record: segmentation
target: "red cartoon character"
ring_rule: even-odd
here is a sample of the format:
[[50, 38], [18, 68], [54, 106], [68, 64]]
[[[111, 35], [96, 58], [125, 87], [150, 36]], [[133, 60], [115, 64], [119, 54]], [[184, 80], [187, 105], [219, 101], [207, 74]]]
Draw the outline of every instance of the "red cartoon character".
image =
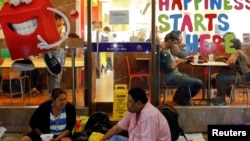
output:
[[[50, 53], [51, 48], [57, 47], [66, 40], [70, 31], [70, 24], [67, 18], [63, 13], [58, 10], [53, 8], [53, 6], [49, 0], [9, 0], [9, 2], [5, 2], [0, 12], [0, 21], [1, 25], [5, 38], [12, 60], [23, 58], [41, 53], [44, 53], [44, 59], [49, 70], [51, 74], [57, 74], [61, 72], [61, 66], [57, 59]], [[61, 15], [65, 21], [67, 30], [64, 36], [60, 38], [57, 28], [55, 24], [55, 13]]]

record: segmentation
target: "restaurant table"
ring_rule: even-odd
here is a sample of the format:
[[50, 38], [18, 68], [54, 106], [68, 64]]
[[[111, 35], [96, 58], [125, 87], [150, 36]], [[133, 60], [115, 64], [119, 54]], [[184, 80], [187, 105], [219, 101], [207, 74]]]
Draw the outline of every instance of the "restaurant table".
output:
[[218, 62], [212, 61], [214, 62], [207, 62], [199, 63], [195, 63], [191, 62], [190, 64], [193, 66], [204, 67], [208, 67], [208, 75], [207, 77], [208, 79], [207, 82], [208, 80], [207, 84], [208, 82], [207, 87], [207, 103], [209, 106], [210, 102], [211, 91], [210, 84], [210, 75], [211, 67], [228, 67], [229, 65], [224, 62]]

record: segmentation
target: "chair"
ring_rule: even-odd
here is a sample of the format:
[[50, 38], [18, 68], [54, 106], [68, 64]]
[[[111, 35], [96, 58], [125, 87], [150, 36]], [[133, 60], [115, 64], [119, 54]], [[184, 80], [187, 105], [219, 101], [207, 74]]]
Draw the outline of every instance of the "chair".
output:
[[[8, 80], [9, 82], [9, 88], [11, 100], [11, 104], [12, 103], [12, 99], [13, 95], [16, 95], [21, 93], [22, 98], [22, 102], [24, 105], [24, 91], [25, 83], [25, 79], [29, 77], [27, 76], [21, 76], [20, 71], [16, 70], [12, 68], [8, 69], [2, 69], [2, 76], [1, 85], [1, 89], [3, 89], [3, 82], [4, 80]], [[18, 81], [20, 85], [20, 91], [18, 92], [13, 92], [13, 88], [12, 86], [13, 80], [18, 80]]]
[[[166, 104], [167, 102], [167, 98], [168, 90], [171, 89], [177, 89], [178, 87], [179, 86], [175, 86], [166, 84], [164, 77], [164, 75], [161, 71], [160, 73], [160, 86], [162, 90], [163, 88], [164, 92], [164, 103], [162, 104]], [[193, 107], [192, 98], [190, 87], [188, 87], [189, 94], [190, 98], [190, 102], [192, 105]], [[172, 93], [174, 96], [173, 90]]]
[[[230, 104], [232, 104], [233, 103], [235, 99], [236, 89], [243, 89], [243, 101], [245, 101], [245, 96], [247, 100], [246, 99], [247, 105], [249, 105], [249, 101], [250, 95], [249, 96], [250, 92], [249, 91], [250, 87], [250, 83], [246, 83], [248, 84], [242, 84], [238, 85], [238, 86], [234, 84], [230, 85], [231, 87], [230, 97], [228, 98], [230, 98], [229, 103]], [[246, 97], [245, 95], [246, 93]]]
[[[2, 48], [1, 51], [1, 59], [4, 58], [10, 58], [10, 54], [8, 48]], [[0, 68], [0, 76], [2, 74], [2, 70]]]
[[163, 104], [166, 104], [167, 103], [167, 99], [168, 91], [169, 89], [173, 91], [171, 91], [172, 93], [173, 96], [174, 94], [173, 89], [177, 89], [177, 87], [175, 86], [170, 86], [166, 85], [163, 74], [164, 73], [160, 72], [160, 89], [163, 90]]
[[[12, 99], [13, 95], [16, 95], [21, 93], [22, 100], [22, 104], [24, 104], [25, 87], [26, 81], [27, 79], [28, 81], [29, 89], [31, 85], [30, 83], [30, 79], [29, 75], [26, 74], [27, 71], [30, 71], [34, 69], [35, 68], [33, 62], [29, 60], [17, 60], [12, 63], [12, 67], [7, 69], [7, 68], [2, 70], [1, 91], [2, 89], [3, 91], [3, 82], [4, 80], [8, 80], [9, 82], [9, 88], [11, 100], [11, 104], [12, 103]], [[16, 92], [13, 92], [13, 85], [12, 87], [13, 80], [18, 80], [20, 87], [20, 91]], [[21, 71], [24, 72], [24, 75], [21, 75]], [[29, 92], [30, 94], [31, 97], [31, 92]]]
[[146, 77], [147, 79], [147, 83], [149, 83], [149, 73], [140, 72], [136, 73], [131, 73], [130, 63], [129, 60], [128, 56], [125, 56], [127, 67], [129, 76], [129, 80], [128, 89], [132, 88], [131, 87], [131, 82], [133, 78], [135, 78]]

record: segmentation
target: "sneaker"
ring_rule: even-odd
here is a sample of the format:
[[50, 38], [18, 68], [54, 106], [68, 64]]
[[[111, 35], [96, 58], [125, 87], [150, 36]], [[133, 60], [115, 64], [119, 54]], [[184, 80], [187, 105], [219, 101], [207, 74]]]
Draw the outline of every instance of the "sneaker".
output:
[[209, 105], [213, 106], [226, 106], [227, 105], [225, 101], [220, 101], [222, 102], [212, 103]]
[[215, 97], [217, 98], [211, 99], [211, 101], [210, 105], [215, 106], [223, 106], [227, 105], [224, 98], [220, 97]]
[[214, 103], [218, 102], [219, 101], [223, 101], [224, 100], [223, 97], [218, 96], [214, 98], [211, 98], [211, 102]]
[[50, 74], [55, 75], [61, 74], [60, 73], [62, 69], [61, 65], [57, 58], [49, 51], [50, 52], [44, 53], [43, 58], [45, 63], [47, 67], [47, 71], [48, 70]]

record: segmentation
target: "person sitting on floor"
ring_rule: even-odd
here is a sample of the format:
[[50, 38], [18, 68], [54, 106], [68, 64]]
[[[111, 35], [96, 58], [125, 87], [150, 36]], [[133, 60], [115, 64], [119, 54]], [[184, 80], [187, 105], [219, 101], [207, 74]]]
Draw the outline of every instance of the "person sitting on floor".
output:
[[[171, 141], [171, 135], [169, 125], [166, 119], [160, 111], [149, 102], [146, 94], [144, 90], [140, 88], [134, 88], [129, 90], [128, 95], [127, 105], [128, 113], [115, 125], [98, 141], [106, 141], [107, 139], [110, 141], [165, 141]], [[128, 138], [117, 134], [121, 133], [123, 130], [128, 131], [129, 136]]]
[[51, 95], [51, 100], [46, 101], [41, 104], [35, 111], [32, 115], [29, 123], [32, 130], [21, 138], [21, 141], [42, 141], [41, 136], [43, 134], [52, 134], [54, 135], [52, 140], [50, 141], [72, 141], [71, 136], [72, 138], [72, 131], [75, 125], [76, 121], [76, 111], [75, 107], [72, 103], [68, 102], [67, 101], [67, 95], [65, 91], [63, 89], [59, 88], [54, 88]]

